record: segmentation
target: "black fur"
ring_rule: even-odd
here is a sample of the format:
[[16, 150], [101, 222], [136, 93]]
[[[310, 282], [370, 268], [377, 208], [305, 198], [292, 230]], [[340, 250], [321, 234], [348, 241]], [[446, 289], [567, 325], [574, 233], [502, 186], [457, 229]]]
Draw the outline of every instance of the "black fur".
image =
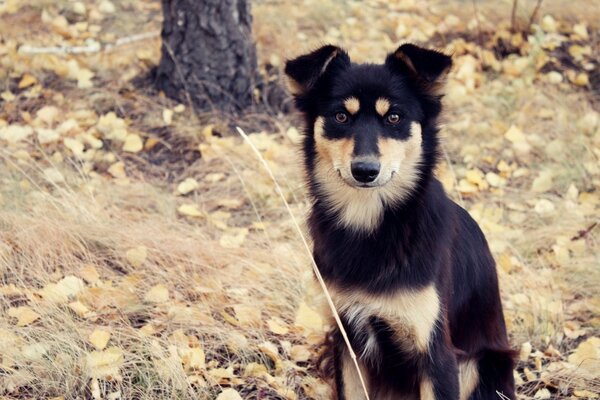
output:
[[[439, 147], [437, 119], [441, 111], [441, 98], [439, 91], [441, 80], [451, 65], [451, 57], [412, 45], [403, 45], [382, 64], [352, 64], [345, 50], [332, 46], [326, 46], [312, 53], [287, 62], [286, 73], [302, 89], [294, 95], [297, 107], [304, 115], [307, 127], [303, 147], [309, 191], [314, 200], [308, 223], [314, 242], [314, 257], [326, 282], [337, 287], [366, 292], [376, 295], [423, 288], [433, 283], [440, 298], [441, 310], [438, 323], [433, 331], [428, 355], [408, 354], [397, 345], [387, 322], [374, 316], [369, 320], [370, 328], [375, 333], [381, 356], [368, 371], [370, 385], [377, 388], [376, 392], [389, 391], [415, 397], [419, 395], [419, 382], [425, 375], [431, 378], [437, 399], [458, 400], [458, 363], [470, 359], [477, 361], [480, 379], [476, 389], [469, 399], [498, 399], [497, 390], [511, 399], [515, 399], [513, 374], [513, 353], [508, 342], [500, 298], [495, 264], [483, 233], [467, 212], [449, 199], [433, 174]], [[360, 131], [366, 135], [375, 131], [383, 137], [387, 136], [402, 140], [408, 135], [410, 122], [417, 121], [422, 127], [422, 161], [419, 166], [419, 178], [408, 197], [400, 204], [386, 206], [381, 223], [372, 232], [360, 232], [337, 224], [339, 215], [332, 211], [324, 195], [323, 188], [315, 177], [315, 162], [319, 155], [316, 150], [313, 127], [318, 116], [326, 117], [325, 135], [332, 139], [346, 135], [344, 128], [332, 122], [330, 116], [339, 109], [341, 101], [349, 96], [359, 96], [362, 102], [373, 102], [381, 96], [394, 99], [394, 105], [402, 114], [403, 122], [397, 126], [376, 125], [373, 118], [360, 120]], [[343, 399], [339, 357], [345, 346], [338, 335], [334, 345], [336, 377], [339, 399]], [[353, 346], [358, 353], [364, 345], [365, 332], [355, 331], [346, 324]]]

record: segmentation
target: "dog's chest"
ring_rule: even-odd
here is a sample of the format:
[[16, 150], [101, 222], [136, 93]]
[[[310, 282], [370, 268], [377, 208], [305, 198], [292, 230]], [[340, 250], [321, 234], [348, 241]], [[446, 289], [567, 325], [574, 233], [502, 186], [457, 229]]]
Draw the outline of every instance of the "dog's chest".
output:
[[429, 342], [439, 314], [439, 298], [434, 286], [432, 285], [416, 290], [402, 289], [390, 294], [380, 295], [373, 295], [354, 290], [332, 290], [332, 297], [337, 309], [348, 328], [356, 344], [358, 355], [363, 358], [375, 357], [379, 348], [378, 337], [384, 329], [384, 334], [393, 340], [396, 345], [407, 351], [413, 352], [426, 353], [428, 348]]

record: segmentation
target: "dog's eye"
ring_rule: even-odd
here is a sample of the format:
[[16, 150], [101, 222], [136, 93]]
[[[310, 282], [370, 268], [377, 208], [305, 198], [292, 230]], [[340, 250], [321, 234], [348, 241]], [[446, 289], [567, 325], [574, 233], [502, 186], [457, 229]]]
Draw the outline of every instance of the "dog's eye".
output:
[[341, 123], [346, 123], [348, 120], [348, 116], [347, 114], [342, 112], [338, 112], [335, 116], [335, 118], [336, 122]]
[[400, 116], [397, 114], [392, 113], [387, 116], [387, 122], [391, 124], [396, 124], [400, 122]]

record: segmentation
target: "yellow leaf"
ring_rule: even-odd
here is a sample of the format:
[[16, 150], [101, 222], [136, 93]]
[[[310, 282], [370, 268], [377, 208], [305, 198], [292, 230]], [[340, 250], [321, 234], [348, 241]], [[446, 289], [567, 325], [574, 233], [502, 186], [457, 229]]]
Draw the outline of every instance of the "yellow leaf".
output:
[[98, 272], [94, 266], [92, 265], [88, 265], [81, 268], [78, 273], [79, 276], [89, 283], [95, 283], [99, 281], [100, 280], [100, 276]]
[[303, 328], [308, 331], [321, 331], [323, 328], [323, 321], [321, 315], [312, 309], [303, 301], [299, 306], [298, 310], [296, 315], [295, 324]]
[[169, 291], [165, 286], [161, 284], [157, 284], [148, 291], [144, 297], [144, 301], [152, 303], [163, 303], [169, 301]]
[[243, 400], [239, 393], [234, 389], [232, 388], [228, 388], [224, 390], [217, 396], [216, 400]]
[[37, 79], [33, 76], [31, 74], [25, 73], [27, 74], [24, 74], [18, 85], [18, 89], [23, 89], [34, 85], [37, 83]]
[[55, 168], [51, 167], [43, 169], [43, 173], [44, 177], [49, 183], [56, 184], [64, 183], [65, 181], [64, 175], [58, 170]]
[[536, 213], [537, 213], [541, 215], [548, 215], [552, 214], [555, 210], [555, 206], [554, 205], [550, 200], [544, 199], [540, 199], [535, 205], [534, 209]]
[[27, 306], [23, 306], [19, 307], [13, 307], [8, 310], [8, 314], [9, 316], [17, 319], [16, 326], [22, 327], [30, 324], [40, 318], [40, 315]]
[[182, 358], [184, 365], [186, 365], [187, 369], [196, 370], [200, 370], [205, 369], [206, 365], [205, 364], [205, 354], [202, 348], [198, 347], [186, 349]]
[[167, 126], [172, 124], [174, 111], [170, 109], [163, 109], [162, 114], [163, 120]]
[[553, 186], [553, 175], [551, 171], [547, 170], [543, 170], [534, 180], [531, 187], [531, 190], [536, 193], [541, 193], [549, 191]]
[[108, 169], [109, 174], [110, 174], [115, 178], [125, 178], [126, 176], [125, 167], [124, 162], [120, 161], [111, 165]]
[[193, 204], [182, 204], [177, 210], [179, 214], [181, 214], [185, 216], [194, 217], [201, 217], [205, 215], [198, 209], [197, 205]]
[[233, 306], [233, 307], [237, 321], [238, 320], [242, 326], [260, 326], [262, 318], [260, 308], [255, 306], [251, 306], [241, 304]]
[[126, 254], [126, 258], [129, 263], [135, 268], [139, 268], [145, 261], [147, 257], [147, 248], [144, 246], [138, 246], [127, 250]]
[[83, 318], [85, 318], [91, 315], [91, 312], [88, 307], [79, 301], [75, 301], [68, 304], [69, 308], [79, 316]]
[[291, 358], [296, 362], [305, 362], [309, 360], [312, 354], [311, 353], [308, 347], [303, 345], [294, 345], [291, 349], [290, 354]]
[[128, 134], [126, 124], [123, 119], [117, 117], [113, 111], [99, 117], [96, 127], [104, 136], [106, 139], [124, 141]]
[[273, 317], [267, 321], [267, 324], [270, 331], [276, 334], [280, 335], [284, 335], [288, 333], [289, 331], [288, 327], [286, 326], [285, 322], [278, 318], [274, 317]]
[[177, 192], [182, 195], [185, 195], [197, 189], [199, 186], [198, 182], [193, 178], [186, 178], [185, 180], [180, 183], [177, 187]]
[[103, 350], [107, 345], [111, 335], [110, 332], [106, 331], [102, 329], [95, 329], [89, 336], [88, 338], [91, 344], [98, 350]]
[[86, 363], [87, 375], [92, 378], [105, 379], [110, 380], [119, 379], [120, 377], [119, 369], [123, 365], [124, 359], [122, 350], [116, 347], [111, 347], [103, 351], [93, 351], [86, 356]]
[[573, 393], [576, 397], [580, 397], [590, 399], [594, 399], [599, 398], [599, 394], [586, 390], [574, 390]]
[[549, 399], [551, 398], [551, 394], [549, 390], [544, 388], [542, 388], [536, 392], [533, 398], [536, 399]]
[[140, 152], [143, 148], [143, 141], [141, 137], [137, 134], [128, 134], [125, 138], [125, 139], [122, 150], [126, 152], [136, 153]]
[[239, 248], [243, 243], [248, 233], [248, 228], [230, 228], [229, 231], [233, 233], [226, 233], [222, 235], [219, 242], [222, 247], [227, 248]]
[[242, 198], [224, 198], [217, 201], [217, 205], [228, 209], [233, 209], [235, 210], [240, 208], [244, 203], [244, 199]]
[[528, 359], [530, 355], [532, 350], [532, 346], [530, 342], [526, 342], [521, 345], [519, 356], [519, 360], [526, 362]]
[[592, 372], [596, 372], [600, 370], [600, 338], [592, 337], [579, 344], [574, 353], [568, 357], [568, 362], [580, 368]]

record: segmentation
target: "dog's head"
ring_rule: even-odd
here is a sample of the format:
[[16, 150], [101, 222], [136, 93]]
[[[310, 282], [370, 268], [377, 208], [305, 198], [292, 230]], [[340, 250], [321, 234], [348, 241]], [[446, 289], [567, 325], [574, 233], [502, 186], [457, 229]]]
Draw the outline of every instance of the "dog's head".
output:
[[[308, 126], [305, 142], [306, 163], [312, 190], [317, 197], [326, 199], [330, 208], [341, 213], [340, 221], [343, 225], [370, 230], [375, 227], [384, 207], [400, 203], [418, 186], [420, 177], [429, 173], [435, 161], [437, 142], [435, 120], [441, 109], [440, 100], [444, 81], [451, 64], [451, 57], [406, 43], [389, 55], [383, 64], [354, 64], [343, 49], [329, 45], [287, 62], [285, 70], [297, 107], [305, 114]], [[372, 210], [362, 217], [370, 203]]]

